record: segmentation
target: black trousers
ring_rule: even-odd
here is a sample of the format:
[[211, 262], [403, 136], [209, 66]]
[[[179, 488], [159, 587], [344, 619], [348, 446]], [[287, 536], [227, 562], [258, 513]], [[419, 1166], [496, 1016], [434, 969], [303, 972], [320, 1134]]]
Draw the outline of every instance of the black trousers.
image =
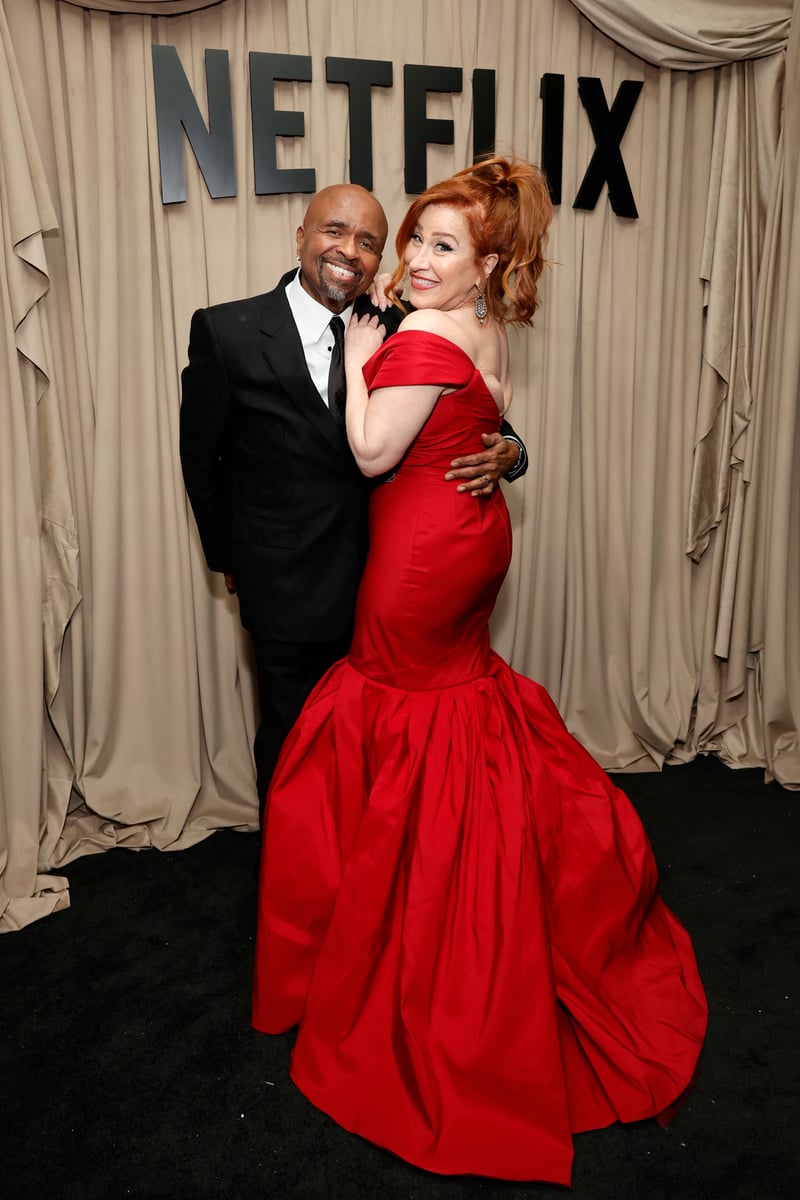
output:
[[332, 641], [292, 643], [252, 638], [257, 671], [260, 714], [260, 722], [254, 743], [259, 809], [262, 816], [268, 786], [284, 741], [310, 693], [331, 665], [348, 653], [353, 630], [349, 631]]

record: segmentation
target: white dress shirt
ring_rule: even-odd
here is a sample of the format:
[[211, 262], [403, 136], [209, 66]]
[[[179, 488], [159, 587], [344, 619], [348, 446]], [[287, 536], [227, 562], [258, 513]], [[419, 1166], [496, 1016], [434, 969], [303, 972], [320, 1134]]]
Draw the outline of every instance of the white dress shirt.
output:
[[[284, 290], [300, 336], [307, 365], [313, 382], [325, 404], [329, 406], [328, 393], [328, 379], [334, 338], [330, 326], [330, 320], [334, 314], [310, 295], [301, 285], [299, 269]], [[351, 305], [340, 313], [346, 332], [353, 309]]]

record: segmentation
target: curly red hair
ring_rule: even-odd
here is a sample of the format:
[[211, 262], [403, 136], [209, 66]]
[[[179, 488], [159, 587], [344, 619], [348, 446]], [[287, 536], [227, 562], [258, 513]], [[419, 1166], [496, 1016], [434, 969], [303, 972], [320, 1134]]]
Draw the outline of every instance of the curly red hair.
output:
[[478, 161], [447, 179], [431, 186], [413, 201], [400, 226], [396, 239], [396, 249], [400, 262], [388, 287], [397, 287], [404, 274], [403, 255], [423, 210], [431, 204], [447, 205], [463, 212], [478, 260], [490, 254], [498, 254], [498, 263], [487, 279], [485, 292], [488, 311], [497, 321], [529, 325], [538, 306], [538, 280], [545, 265], [544, 248], [553, 210], [544, 174], [537, 166], [524, 160], [490, 156]]

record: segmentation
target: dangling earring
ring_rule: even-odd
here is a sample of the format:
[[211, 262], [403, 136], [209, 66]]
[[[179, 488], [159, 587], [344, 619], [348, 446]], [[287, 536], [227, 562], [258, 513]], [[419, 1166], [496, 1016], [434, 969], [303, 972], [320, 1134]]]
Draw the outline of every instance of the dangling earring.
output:
[[475, 314], [480, 324], [483, 325], [488, 313], [488, 309], [485, 296], [485, 290], [479, 289], [474, 304]]

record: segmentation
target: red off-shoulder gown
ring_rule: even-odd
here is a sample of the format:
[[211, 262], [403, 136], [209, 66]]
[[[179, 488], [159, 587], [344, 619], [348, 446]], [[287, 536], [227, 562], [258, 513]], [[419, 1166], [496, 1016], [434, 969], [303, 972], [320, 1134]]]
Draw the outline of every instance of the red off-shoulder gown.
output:
[[706, 1026], [706, 1004], [689, 936], [658, 895], [656, 866], [648, 839], [629, 801], [567, 730], [544, 688], [512, 670], [490, 647], [488, 621], [511, 554], [510, 523], [502, 493], [477, 501], [442, 478], [454, 456], [480, 449], [480, 432], [498, 429], [497, 407], [471, 360], [454, 344], [436, 335], [408, 330], [390, 338], [364, 368], [369, 387], [431, 382], [448, 387], [392, 480], [376, 488], [370, 504], [371, 550], [358, 597], [353, 650], [319, 682], [289, 737], [270, 789], [264, 826], [252, 1020], [257, 1030], [273, 1034], [299, 1024], [290, 1075], [307, 1097], [344, 1127], [431, 1171], [570, 1183], [574, 1132], [656, 1116], [676, 1101], [693, 1074]]

